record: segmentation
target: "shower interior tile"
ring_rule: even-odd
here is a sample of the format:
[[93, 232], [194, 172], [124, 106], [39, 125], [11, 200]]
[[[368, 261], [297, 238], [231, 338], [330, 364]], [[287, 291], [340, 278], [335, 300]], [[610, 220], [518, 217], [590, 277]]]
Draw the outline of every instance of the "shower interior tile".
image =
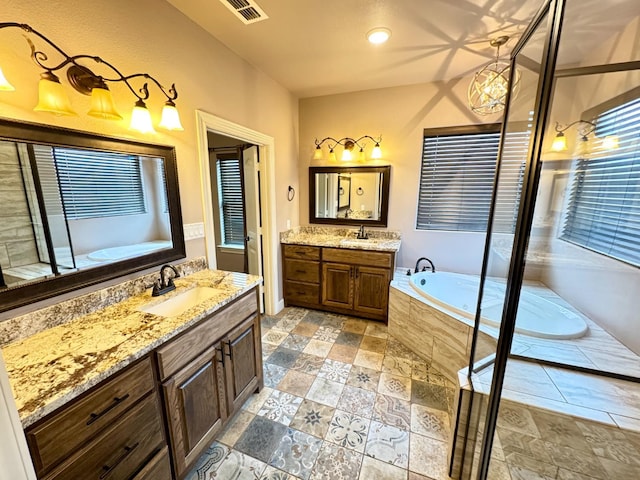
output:
[[[546, 373], [544, 368], [538, 364], [511, 359], [507, 365], [504, 383], [504, 389], [559, 401], [566, 401], [560, 391]], [[492, 380], [493, 368], [488, 371], [484, 371], [479, 376], [480, 382], [486, 385], [490, 385]]]
[[556, 362], [566, 364], [580, 366], [590, 368], [596, 368], [596, 366], [578, 347], [571, 345], [543, 344], [531, 344], [523, 351], [517, 354], [531, 358]]
[[613, 351], [609, 351], [596, 349], [585, 346], [580, 346], [580, 349], [587, 358], [599, 369], [606, 370], [610, 370], [612, 365], [616, 366], [616, 372], [623, 372], [627, 375], [631, 376], [640, 377], [640, 357], [630, 350], [620, 345]]

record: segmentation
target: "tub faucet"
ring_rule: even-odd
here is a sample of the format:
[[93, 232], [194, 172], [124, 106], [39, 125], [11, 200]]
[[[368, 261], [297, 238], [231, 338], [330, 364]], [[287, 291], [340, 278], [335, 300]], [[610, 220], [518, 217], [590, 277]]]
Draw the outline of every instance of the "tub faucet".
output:
[[360, 239], [368, 239], [368, 234], [365, 232], [364, 225], [361, 225], [358, 231], [357, 237], [355, 238]]
[[[417, 260], [415, 267], [414, 273], [418, 273], [419, 266], [420, 262], [424, 260], [425, 261], [429, 263], [431, 268], [432, 273], [435, 273], [435, 267], [432, 261], [426, 257], [422, 257]], [[427, 266], [424, 266], [422, 270], [422, 271], [426, 271]]]
[[[152, 296], [157, 296], [165, 294], [175, 289], [174, 278], [180, 277], [180, 274], [174, 266], [169, 264], [166, 264], [161, 267], [160, 272], [160, 279], [155, 282], [154, 283], [152, 292]], [[165, 278], [165, 273], [164, 273], [167, 268], [173, 271], [174, 275], [167, 280]]]

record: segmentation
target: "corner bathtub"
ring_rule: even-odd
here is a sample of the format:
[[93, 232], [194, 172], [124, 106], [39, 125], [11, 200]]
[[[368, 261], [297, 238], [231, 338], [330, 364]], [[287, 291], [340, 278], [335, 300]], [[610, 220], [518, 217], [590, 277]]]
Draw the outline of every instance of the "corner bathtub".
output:
[[[523, 289], [520, 296], [520, 301], [516, 321], [515, 332], [541, 338], [564, 339], [580, 338], [588, 331], [588, 326], [582, 317], [563, 307], [540, 296]], [[432, 303], [466, 318], [474, 322], [479, 286], [479, 277], [447, 272], [420, 272], [411, 276], [409, 282], [412, 288]], [[499, 328], [502, 315], [505, 285], [487, 278], [483, 299], [481, 323]]]
[[87, 258], [95, 262], [111, 262], [147, 254], [159, 250], [172, 247], [172, 241], [156, 240], [157, 241], [144, 242], [136, 244], [115, 247], [111, 247], [95, 251], [88, 254]]

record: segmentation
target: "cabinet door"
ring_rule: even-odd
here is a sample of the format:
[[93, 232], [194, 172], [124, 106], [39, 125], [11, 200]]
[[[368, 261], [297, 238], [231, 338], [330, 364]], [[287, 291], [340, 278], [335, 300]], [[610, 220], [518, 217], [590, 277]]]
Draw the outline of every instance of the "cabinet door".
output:
[[353, 305], [353, 280], [352, 282], [353, 266], [334, 263], [323, 263], [322, 294], [322, 305], [351, 309]]
[[225, 340], [225, 355], [226, 387], [228, 411], [229, 416], [239, 409], [247, 398], [255, 391], [263, 387], [263, 377], [259, 315], [253, 315], [231, 332]]
[[354, 311], [364, 312], [387, 318], [388, 299], [388, 293], [390, 278], [390, 272], [388, 269], [360, 266], [356, 267]]
[[163, 384], [163, 391], [171, 441], [171, 446], [177, 475], [181, 476], [211, 443], [215, 436], [219, 432], [226, 417], [226, 405], [224, 397], [224, 372], [217, 358], [220, 344], [215, 344], [178, 371]]

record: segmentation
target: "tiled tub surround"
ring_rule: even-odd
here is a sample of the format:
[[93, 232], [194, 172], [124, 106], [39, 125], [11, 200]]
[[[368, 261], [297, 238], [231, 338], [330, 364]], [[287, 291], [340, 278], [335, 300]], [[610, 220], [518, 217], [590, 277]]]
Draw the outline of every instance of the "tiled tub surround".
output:
[[[119, 302], [93, 312], [74, 316], [70, 321], [42, 331], [29, 337], [4, 346], [2, 351], [21, 420], [24, 427], [28, 426], [180, 333], [257, 285], [261, 282], [259, 277], [237, 273], [208, 270], [201, 270], [175, 280], [176, 290], [160, 297], [152, 297], [149, 288], [141, 293], [129, 295], [143, 285], [144, 280], [136, 280], [123, 286]], [[162, 302], [195, 286], [212, 287], [219, 291], [213, 297], [175, 317], [162, 317], [138, 311], [140, 307]], [[74, 305], [81, 305], [81, 299], [73, 299], [66, 308], [72, 309]], [[91, 295], [109, 295], [105, 290]], [[117, 286], [106, 290], [118, 291]]]
[[357, 240], [358, 229], [314, 226], [301, 226], [280, 233], [280, 242], [284, 244], [293, 244], [340, 248], [359, 249], [383, 251], [397, 252], [401, 244], [401, 236], [400, 232], [394, 231], [385, 231], [381, 230], [365, 229], [368, 236], [368, 240]]

